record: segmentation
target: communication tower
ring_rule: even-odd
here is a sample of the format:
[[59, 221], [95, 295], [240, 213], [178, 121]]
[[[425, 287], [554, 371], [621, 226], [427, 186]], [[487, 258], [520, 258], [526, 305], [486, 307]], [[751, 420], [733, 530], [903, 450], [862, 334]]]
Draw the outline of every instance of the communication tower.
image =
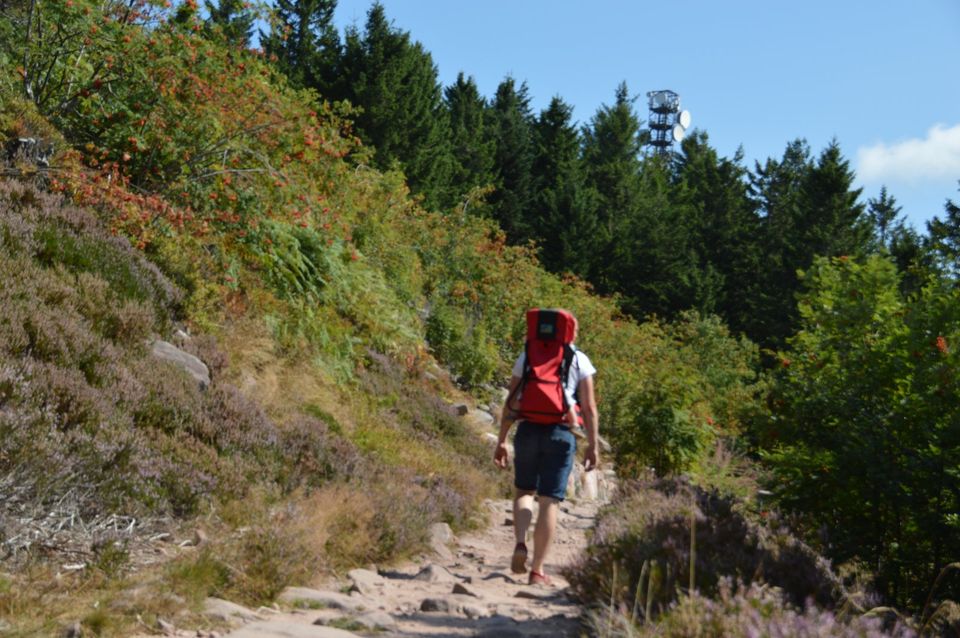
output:
[[680, 142], [691, 122], [690, 112], [680, 109], [680, 96], [672, 90], [656, 90], [647, 93], [650, 114], [649, 123], [651, 134], [650, 145], [654, 147], [660, 155], [666, 154], [674, 142]]

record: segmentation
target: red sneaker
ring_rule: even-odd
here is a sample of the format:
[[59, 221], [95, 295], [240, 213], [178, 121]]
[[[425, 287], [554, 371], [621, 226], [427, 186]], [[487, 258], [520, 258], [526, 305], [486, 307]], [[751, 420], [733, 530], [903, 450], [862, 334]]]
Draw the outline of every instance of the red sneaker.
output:
[[550, 577], [543, 573], [531, 570], [529, 575], [528, 584], [533, 585], [542, 585], [549, 586], [553, 584]]
[[526, 562], [528, 553], [527, 548], [524, 543], [517, 543], [514, 550], [511, 561], [511, 569], [513, 573], [521, 574], [526, 572]]

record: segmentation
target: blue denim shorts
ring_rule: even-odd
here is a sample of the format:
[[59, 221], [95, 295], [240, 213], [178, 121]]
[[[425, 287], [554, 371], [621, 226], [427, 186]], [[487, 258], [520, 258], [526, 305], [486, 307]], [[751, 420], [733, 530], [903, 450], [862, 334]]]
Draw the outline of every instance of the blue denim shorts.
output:
[[535, 491], [539, 495], [553, 498], [562, 501], [565, 497], [568, 478], [573, 465], [576, 449], [576, 438], [565, 424], [545, 425], [520, 421], [514, 437], [515, 461], [515, 488], [526, 491]]

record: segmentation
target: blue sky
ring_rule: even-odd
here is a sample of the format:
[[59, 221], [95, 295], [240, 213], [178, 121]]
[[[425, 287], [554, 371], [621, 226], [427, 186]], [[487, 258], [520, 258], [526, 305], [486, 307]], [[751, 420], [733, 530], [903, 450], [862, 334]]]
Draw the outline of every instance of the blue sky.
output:
[[[421, 42], [432, 55], [444, 86], [453, 82], [460, 70], [474, 77], [484, 95], [490, 97], [506, 74], [527, 83], [537, 113], [556, 94], [575, 107], [575, 119], [586, 124], [601, 105], [611, 103], [618, 83], [626, 81], [641, 116], [647, 117], [646, 91], [661, 89], [676, 90], [693, 120], [692, 127], [704, 130], [721, 155], [731, 157], [742, 145], [748, 167], [769, 157], [780, 158], [788, 141], [805, 137], [816, 155], [835, 137], [857, 175], [864, 203], [885, 185], [918, 231], [933, 215], [943, 216], [945, 199], [960, 202], [960, 0], [805, 0], [797, 3], [778, 0], [678, 0], [655, 3], [638, 0], [382, 0], [389, 20]], [[371, 0], [339, 0], [335, 20], [340, 29], [353, 24], [362, 29]]]

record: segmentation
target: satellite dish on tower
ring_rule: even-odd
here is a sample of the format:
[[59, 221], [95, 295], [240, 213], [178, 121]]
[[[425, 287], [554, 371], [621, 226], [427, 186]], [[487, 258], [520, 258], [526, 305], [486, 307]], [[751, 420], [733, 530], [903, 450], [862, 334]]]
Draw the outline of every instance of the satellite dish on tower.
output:
[[689, 128], [691, 121], [691, 115], [689, 111], [685, 110], [680, 113], [678, 117], [678, 121], [679, 125], [685, 129]]
[[679, 123], [673, 127], [672, 132], [672, 136], [674, 141], [679, 142], [684, 138], [685, 133], [685, 129]]

